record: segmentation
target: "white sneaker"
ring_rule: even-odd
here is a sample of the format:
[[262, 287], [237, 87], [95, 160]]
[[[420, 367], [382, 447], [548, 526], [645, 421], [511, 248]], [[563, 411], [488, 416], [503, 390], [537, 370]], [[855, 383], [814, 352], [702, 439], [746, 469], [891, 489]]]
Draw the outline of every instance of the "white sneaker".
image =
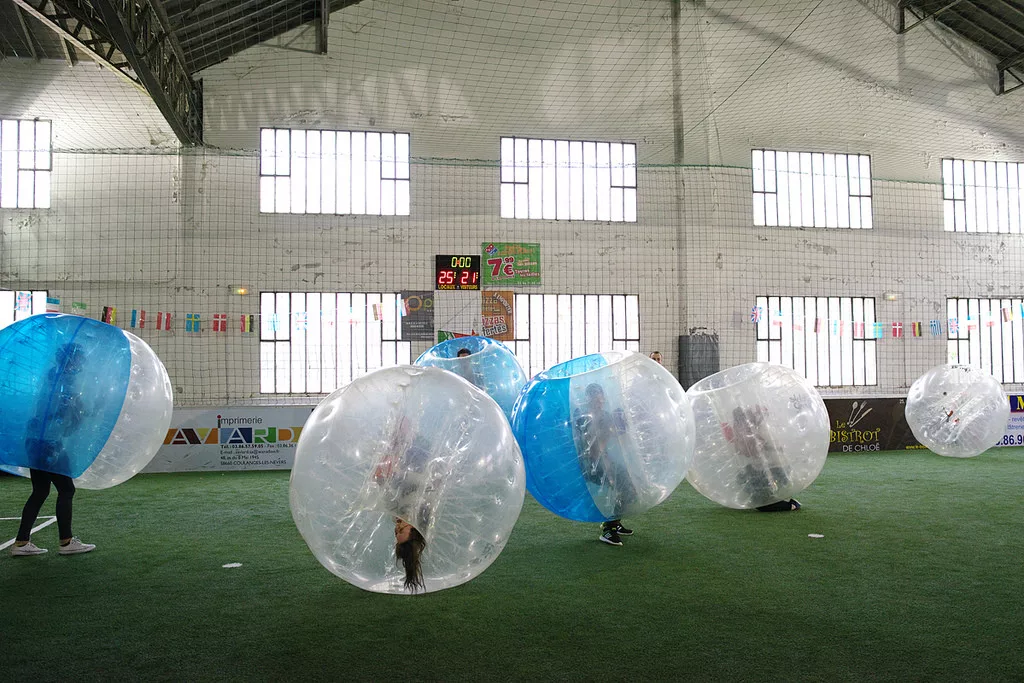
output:
[[19, 546], [15, 545], [11, 547], [11, 556], [24, 556], [39, 555], [48, 552], [47, 549], [41, 548], [28, 541], [27, 545]]
[[67, 545], [63, 545], [59, 547], [58, 554], [65, 555], [86, 553], [95, 549], [95, 545], [81, 542], [78, 537], [73, 537]]

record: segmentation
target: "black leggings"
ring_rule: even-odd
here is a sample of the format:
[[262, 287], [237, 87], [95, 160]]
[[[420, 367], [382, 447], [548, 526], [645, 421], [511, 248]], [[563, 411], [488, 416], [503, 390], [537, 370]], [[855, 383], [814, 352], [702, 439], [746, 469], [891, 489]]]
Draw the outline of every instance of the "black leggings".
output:
[[34, 469], [30, 469], [32, 492], [23, 509], [20, 528], [16, 538], [18, 542], [30, 540], [31, 530], [42, 506], [49, 494], [51, 482], [56, 488], [58, 493], [56, 504], [56, 515], [60, 539], [72, 538], [72, 501], [76, 490], [72, 478], [67, 476]]

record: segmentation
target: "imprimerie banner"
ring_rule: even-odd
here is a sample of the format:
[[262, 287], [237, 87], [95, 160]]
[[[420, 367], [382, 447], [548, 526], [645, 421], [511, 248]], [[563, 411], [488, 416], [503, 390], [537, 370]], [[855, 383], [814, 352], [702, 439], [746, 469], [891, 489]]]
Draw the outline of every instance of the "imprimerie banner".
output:
[[291, 469], [294, 459], [294, 451], [303, 427], [315, 406], [281, 406], [277, 407], [252, 407], [213, 409], [176, 408], [162, 445], [153, 459], [142, 472], [218, 471]]

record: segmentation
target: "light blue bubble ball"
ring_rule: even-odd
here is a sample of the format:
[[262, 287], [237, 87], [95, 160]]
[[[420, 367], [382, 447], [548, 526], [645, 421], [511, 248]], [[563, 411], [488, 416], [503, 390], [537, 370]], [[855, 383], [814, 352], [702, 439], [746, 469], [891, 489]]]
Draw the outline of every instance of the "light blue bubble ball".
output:
[[527, 478], [527, 490], [548, 510], [570, 520], [596, 522], [640, 514], [665, 500], [685, 477], [694, 451], [694, 421], [689, 402], [681, 386], [665, 368], [645, 356], [629, 351], [613, 351], [573, 359], [538, 374], [522, 391], [513, 411], [512, 427], [523, 454]]
[[[514, 354], [501, 342], [482, 336], [470, 336], [447, 340], [432, 347], [417, 358], [414, 365], [422, 367], [436, 367], [455, 373], [481, 389], [497, 402], [507, 418], [511, 419], [512, 408], [527, 380], [526, 376]], [[470, 356], [458, 357], [460, 349], [468, 349]]]
[[81, 488], [102, 489], [121, 483], [142, 469], [157, 452], [170, 422], [174, 397], [166, 370], [150, 347], [135, 336], [110, 325], [76, 315], [46, 314], [29, 317], [0, 330], [0, 442], [6, 446], [0, 451], [0, 464], [8, 469], [31, 468], [71, 476]]

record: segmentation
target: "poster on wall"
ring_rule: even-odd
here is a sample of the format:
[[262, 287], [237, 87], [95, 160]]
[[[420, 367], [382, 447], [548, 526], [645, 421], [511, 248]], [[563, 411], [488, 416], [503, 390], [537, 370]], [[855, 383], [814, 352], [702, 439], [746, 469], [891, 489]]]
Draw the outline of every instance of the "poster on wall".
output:
[[515, 340], [514, 329], [514, 292], [505, 290], [487, 290], [482, 292], [481, 312], [482, 318], [482, 335], [499, 341], [511, 341]]
[[408, 341], [425, 341], [432, 342], [434, 338], [434, 291], [403, 291], [400, 293], [403, 303], [403, 310], [404, 314], [401, 319], [402, 339]]
[[829, 453], [849, 453], [920, 449], [925, 448], [917, 442], [905, 418], [905, 398], [825, 398], [825, 404], [829, 415], [830, 429]]
[[294, 461], [294, 451], [303, 427], [315, 406], [283, 406], [212, 409], [175, 409], [163, 443], [143, 472], [224, 471], [291, 469]]
[[481, 245], [483, 262], [481, 266], [483, 286], [541, 285], [540, 243], [512, 243], [486, 242]]

